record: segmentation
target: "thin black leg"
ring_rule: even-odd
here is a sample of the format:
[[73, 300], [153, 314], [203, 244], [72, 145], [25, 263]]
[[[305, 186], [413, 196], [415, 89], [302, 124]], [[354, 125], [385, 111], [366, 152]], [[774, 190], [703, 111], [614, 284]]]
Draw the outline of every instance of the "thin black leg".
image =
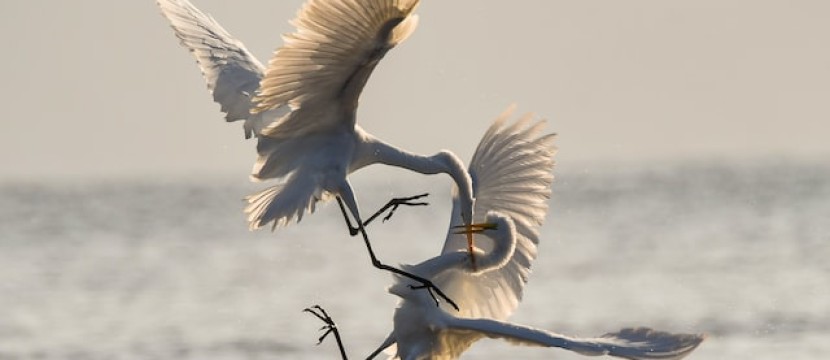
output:
[[351, 221], [348, 215], [348, 211], [347, 211], [342, 199], [337, 195], [336, 199], [347, 226], [350, 236], [356, 236], [359, 232], [359, 228], [354, 226]]
[[383, 344], [369, 355], [366, 359], [369, 360], [373, 359], [378, 355], [389, 347], [389, 345]]
[[[363, 227], [367, 226], [378, 217], [388, 210], [390, 212], [381, 220], [384, 222], [390, 219], [394, 214], [400, 205], [413, 206], [427, 206], [428, 202], [414, 201], [429, 196], [428, 192], [423, 194], [408, 197], [396, 198], [391, 199], [391, 200], [363, 222]], [[351, 236], [356, 236], [360, 231], [358, 227], [354, 226], [348, 216], [345, 216], [348, 230]], [[343, 201], [338, 197], [338, 202], [341, 208], [345, 213]]]
[[[429, 280], [424, 278], [404, 271], [384, 264], [377, 258], [373, 250], [364, 226], [359, 220], [355, 220], [358, 224], [357, 231], [361, 234], [370, 256], [373, 266], [379, 269], [387, 271], [409, 278], [422, 284], [418, 286], [410, 286], [414, 289], [427, 289], [438, 307], [439, 303], [436, 294], [442, 298], [454, 308], [458, 311], [460, 309], [455, 302], [450, 299], [447, 295]], [[340, 197], [337, 197], [338, 204], [350, 230], [353, 228], [348, 216], [348, 212]]]
[[363, 222], [363, 226], [365, 227], [379, 216], [383, 214], [386, 210], [391, 208], [388, 214], [384, 217], [382, 221], [385, 222], [391, 218], [400, 205], [412, 206], [427, 206], [428, 202], [417, 202], [414, 200], [418, 200], [428, 196], [428, 192], [423, 194], [400, 198], [393, 198], [391, 200]]
[[302, 311], [312, 314], [326, 324], [319, 330], [325, 330], [322, 336], [319, 337], [317, 345], [320, 345], [329, 334], [333, 333], [343, 360], [348, 360], [343, 344], [339, 331], [336, 324], [326, 311], [318, 305], [315, 305]]

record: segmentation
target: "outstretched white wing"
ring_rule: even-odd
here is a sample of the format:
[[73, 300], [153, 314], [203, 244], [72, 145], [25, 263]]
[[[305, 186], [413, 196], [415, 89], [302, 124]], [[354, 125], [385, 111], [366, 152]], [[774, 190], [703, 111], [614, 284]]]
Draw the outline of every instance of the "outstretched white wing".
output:
[[320, 130], [342, 126], [343, 120], [354, 124], [354, 114], [359, 96], [372, 71], [386, 52], [405, 39], [413, 32], [417, 24], [417, 16], [412, 14], [420, 0], [309, 0], [291, 23], [296, 27], [296, 32], [282, 36], [285, 44], [276, 51], [260, 84], [260, 89], [255, 99], [257, 112], [288, 106], [292, 112], [264, 130], [263, 135], [271, 137], [294, 137]]
[[675, 334], [644, 328], [630, 328], [606, 334], [596, 338], [573, 338], [539, 329], [487, 319], [466, 319], [447, 316], [447, 331], [475, 332], [491, 338], [503, 339], [515, 344], [534, 346], [556, 347], [576, 352], [583, 355], [596, 356], [606, 355], [635, 360], [659, 359], [666, 360], [674, 360], [683, 358], [695, 349], [704, 339], [704, 335], [692, 334]]
[[[533, 114], [528, 114], [511, 124], [506, 123], [514, 109], [513, 105], [503, 113], [486, 132], [477, 148], [469, 167], [475, 197], [474, 222], [481, 222], [488, 211], [494, 210], [510, 217], [515, 224], [517, 233], [517, 244], [514, 256], [504, 268], [475, 275], [459, 270], [446, 271], [432, 280], [457, 303], [462, 311], [454, 314], [460, 317], [471, 318], [483, 317], [504, 320], [516, 309], [521, 298], [524, 285], [530, 272], [531, 262], [537, 255], [538, 232], [547, 212], [553, 178], [554, 157], [556, 149], [553, 143], [555, 134], [540, 135], [544, 121], [533, 121]], [[442, 254], [466, 249], [466, 237], [449, 231]], [[455, 199], [450, 225], [464, 224], [459, 214], [460, 203]], [[488, 238], [479, 235], [476, 239], [476, 246], [490, 252], [492, 246]]]
[[259, 118], [251, 117], [252, 99], [263, 76], [264, 67], [243, 45], [223, 28], [211, 17], [203, 13], [187, 0], [158, 0], [158, 4], [164, 16], [169, 20], [176, 35], [181, 41], [194, 55], [215, 101], [221, 105], [221, 110], [227, 114], [226, 121], [246, 120], [245, 129], [246, 138], [250, 138], [261, 126]]

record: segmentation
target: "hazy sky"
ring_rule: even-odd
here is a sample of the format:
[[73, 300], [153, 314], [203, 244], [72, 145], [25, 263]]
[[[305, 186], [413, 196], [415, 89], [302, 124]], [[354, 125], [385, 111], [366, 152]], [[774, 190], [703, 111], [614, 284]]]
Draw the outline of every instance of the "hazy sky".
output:
[[[830, 159], [830, 1], [637, 0], [553, 1], [422, 0], [419, 28], [410, 39], [387, 55], [370, 80], [361, 100], [359, 120], [365, 129], [394, 144], [425, 154], [449, 148], [467, 160], [485, 128], [510, 102], [518, 102], [520, 112], [533, 111], [550, 120], [550, 128], [560, 134], [559, 166], [614, 161], [793, 158]], [[5, 117], [0, 126], [0, 179], [128, 176], [176, 176], [198, 174], [247, 174], [254, 162], [253, 141], [243, 141], [241, 123], [226, 124], [208, 93], [192, 56], [180, 46], [152, 0], [80, 0], [76, 1], [2, 1], [0, 11], [4, 47], [0, 80]], [[303, 0], [191, 0], [242, 41], [264, 62], [281, 43], [280, 34], [292, 30], [288, 24]]]

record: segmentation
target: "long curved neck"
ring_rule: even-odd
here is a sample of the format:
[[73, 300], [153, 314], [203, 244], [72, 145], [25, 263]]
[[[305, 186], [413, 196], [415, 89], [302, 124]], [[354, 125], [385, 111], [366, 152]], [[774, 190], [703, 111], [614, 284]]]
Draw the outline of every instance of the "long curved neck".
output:
[[424, 174], [433, 174], [450, 172], [448, 168], [437, 156], [426, 156], [412, 153], [395, 147], [378, 140], [372, 144], [372, 163], [379, 163], [387, 165], [399, 167]]
[[453, 179], [459, 190], [459, 196], [471, 203], [467, 206], [472, 207], [472, 180], [469, 174], [465, 169], [463, 164], [457, 156], [448, 151], [442, 151], [432, 156], [427, 156], [416, 154], [397, 148], [369, 135], [364, 132], [363, 135], [365, 140], [359, 157], [364, 160], [357, 164], [358, 168], [370, 164], [377, 163], [404, 168], [413, 171], [424, 174], [446, 173]]
[[[468, 260], [462, 265], [466, 267], [466, 271], [477, 273], [482, 273], [502, 268], [511, 260], [515, 252], [516, 246], [516, 237], [512, 222], [509, 224], [505, 223], [504, 226], [510, 229], [500, 229], [494, 234], [488, 234], [494, 244], [492, 249], [486, 253], [479, 249], [476, 249], [476, 268], [473, 270]], [[503, 225], [499, 224], [500, 228]]]

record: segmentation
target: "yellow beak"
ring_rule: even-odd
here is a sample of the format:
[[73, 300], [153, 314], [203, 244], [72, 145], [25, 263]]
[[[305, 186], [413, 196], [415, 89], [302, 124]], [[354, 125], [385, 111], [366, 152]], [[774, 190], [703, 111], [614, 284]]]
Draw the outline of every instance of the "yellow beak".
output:
[[472, 268], [475, 271], [477, 271], [477, 267], [473, 250], [474, 246], [474, 241], [473, 234], [480, 233], [486, 230], [491, 229], [495, 229], [497, 228], [496, 224], [492, 223], [477, 223], [479, 224], [474, 224], [453, 226], [454, 229], [459, 229], [454, 231], [455, 234], [466, 234], [467, 238], [468, 246], [467, 250], [470, 257]]
[[476, 234], [481, 233], [486, 230], [493, 230], [497, 229], [497, 225], [494, 223], [488, 223], [483, 223], [474, 224], [466, 225], [460, 225], [454, 226], [451, 228], [458, 229], [453, 231], [454, 234]]

